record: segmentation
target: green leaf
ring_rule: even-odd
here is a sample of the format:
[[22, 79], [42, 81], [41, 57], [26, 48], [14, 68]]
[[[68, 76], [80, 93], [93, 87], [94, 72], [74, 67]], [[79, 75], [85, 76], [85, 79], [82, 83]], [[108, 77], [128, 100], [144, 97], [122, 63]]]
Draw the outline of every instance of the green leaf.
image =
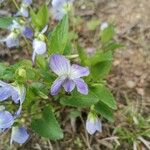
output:
[[60, 103], [65, 106], [80, 107], [89, 107], [94, 104], [98, 102], [99, 98], [98, 100], [98, 97], [92, 92], [90, 90], [88, 95], [84, 95], [77, 92], [73, 92], [72, 95], [68, 96], [64, 96], [60, 99]]
[[86, 64], [87, 57], [85, 52], [83, 48], [78, 45], [77, 48], [80, 60], [81, 60], [81, 64], [83, 65], [87, 65]]
[[114, 117], [111, 109], [106, 105], [102, 102], [98, 102], [95, 106], [95, 109], [97, 113], [98, 113], [108, 120], [112, 122], [114, 121]]
[[110, 25], [110, 26], [101, 31], [100, 37], [102, 42], [102, 43], [106, 43], [113, 39], [114, 34], [115, 34], [113, 26]]
[[91, 67], [91, 72], [93, 79], [97, 80], [101, 79], [106, 78], [106, 77], [109, 73], [111, 69], [112, 65], [112, 61], [102, 61], [104, 62], [100, 62], [95, 65]]
[[36, 59], [37, 59], [37, 65], [38, 67], [43, 69], [47, 69], [47, 65], [48, 67], [46, 59], [43, 55], [38, 55]]
[[14, 18], [12, 17], [0, 17], [0, 28], [6, 29], [11, 25]]
[[71, 43], [72, 42], [67, 42], [66, 46], [64, 50], [64, 53], [62, 54], [67, 55], [71, 55], [72, 49], [73, 49]]
[[48, 8], [46, 4], [44, 4], [39, 8], [39, 12], [38, 10], [37, 15], [31, 8], [30, 13], [33, 25], [40, 30], [41, 30], [45, 27], [48, 22], [49, 16]]
[[2, 77], [4, 72], [7, 68], [6, 64], [2, 63], [0, 63], [0, 79]]
[[45, 107], [42, 113], [42, 117], [43, 118], [39, 119], [32, 120], [32, 124], [31, 125], [33, 130], [41, 136], [47, 138], [52, 139], [50, 140], [55, 140], [62, 139], [63, 137], [63, 133], [58, 122], [55, 117], [54, 113], [52, 112], [50, 107]]
[[92, 66], [100, 62], [107, 61], [112, 61], [113, 59], [112, 51], [108, 51], [106, 52], [98, 52], [93, 55], [94, 56], [89, 57], [88, 61], [89, 59], [89, 62], [87, 63], [90, 63], [88, 64]]
[[93, 79], [97, 80], [102, 79], [106, 77], [110, 71], [112, 66], [112, 57], [113, 59], [112, 52], [110, 51], [106, 51], [108, 52], [98, 52], [93, 56], [88, 59], [89, 60], [88, 62], [91, 67], [91, 74], [93, 78]]
[[48, 41], [48, 52], [51, 54], [56, 53], [63, 54], [68, 40], [68, 16], [66, 15], [59, 23], [54, 30], [50, 35]]
[[119, 44], [115, 42], [110, 42], [106, 44], [105, 45], [103, 48], [105, 51], [113, 51], [117, 49], [122, 48], [124, 46], [121, 44]]
[[117, 107], [116, 106], [116, 102], [111, 92], [103, 85], [98, 85], [94, 86], [92, 89], [91, 87], [92, 92], [94, 92], [97, 96], [101, 102], [102, 102], [112, 109], [116, 109]]

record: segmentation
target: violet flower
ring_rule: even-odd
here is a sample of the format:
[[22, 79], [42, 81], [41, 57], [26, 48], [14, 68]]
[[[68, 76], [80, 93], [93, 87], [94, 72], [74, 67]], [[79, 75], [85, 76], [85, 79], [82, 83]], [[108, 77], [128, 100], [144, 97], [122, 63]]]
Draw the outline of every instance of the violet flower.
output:
[[52, 0], [52, 4], [53, 18], [56, 20], [61, 20], [64, 16], [65, 15], [70, 11], [74, 0]]
[[33, 64], [35, 61], [36, 55], [43, 55], [46, 51], [46, 44], [44, 34], [47, 30], [48, 26], [46, 25], [40, 33], [36, 33], [35, 39], [33, 40], [32, 45], [33, 49], [32, 58]]
[[81, 77], [88, 76], [89, 74], [89, 69], [86, 67], [82, 67], [78, 65], [75, 64], [71, 65], [69, 60], [64, 57], [64, 56], [56, 54], [55, 54], [50, 57], [50, 63], [49, 65], [51, 69], [54, 73], [58, 75], [58, 77], [54, 82], [51, 87], [51, 95], [56, 95], [59, 91], [62, 85], [64, 87], [65, 91], [70, 93], [75, 87], [75, 86], [77, 87], [77, 91], [85, 95], [89, 94], [88, 93], [88, 87], [87, 85]]
[[5, 38], [0, 40], [0, 42], [3, 42], [1, 43], [5, 42], [7, 47], [10, 48], [19, 46], [19, 36], [22, 35], [26, 37], [27, 38], [31, 39], [33, 35], [33, 34], [32, 30], [28, 27], [24, 26], [24, 22], [23, 24], [18, 23], [16, 20], [13, 20], [13, 22], [8, 28], [9, 31], [10, 29], [10, 34]]
[[102, 126], [101, 122], [95, 114], [89, 113], [88, 118], [86, 122], [86, 129], [88, 133], [92, 135], [93, 134], [97, 131], [102, 132]]
[[9, 112], [4, 110], [5, 111], [0, 111], [0, 129], [4, 129], [9, 128], [13, 125], [14, 121], [14, 119], [13, 115]]
[[12, 132], [10, 142], [11, 145], [13, 141], [18, 142], [16, 143], [22, 144], [26, 142], [29, 137], [29, 135], [26, 130], [25, 128], [16, 126], [14, 127], [12, 127]]
[[11, 97], [13, 102], [17, 104], [20, 103], [20, 106], [16, 113], [14, 115], [12, 114], [8, 111], [6, 111], [4, 106], [1, 106], [0, 109], [0, 133], [4, 132], [7, 129], [12, 127], [11, 143], [11, 145], [13, 141], [18, 142], [16, 143], [22, 144], [27, 140], [29, 136], [25, 128], [13, 127], [12, 126], [14, 123], [16, 118], [20, 115], [22, 108], [22, 104], [24, 101], [26, 92], [24, 87], [19, 86], [17, 87], [7, 83], [0, 81], [0, 102], [4, 101]]
[[19, 108], [16, 113], [17, 116], [20, 115], [22, 109], [22, 105], [25, 99], [26, 91], [27, 90], [23, 87], [17, 87], [13, 86], [10, 84], [6, 83], [2, 81], [0, 81], [0, 102], [3, 101], [7, 100], [10, 96], [12, 98], [12, 102], [13, 100], [16, 104], [20, 103], [20, 104]]
[[32, 4], [32, 0], [23, 0], [22, 4], [21, 5], [20, 9], [17, 13], [16, 16], [20, 16], [27, 17], [29, 16], [28, 7]]
[[22, 31], [22, 33], [26, 38], [31, 39], [33, 37], [33, 33], [31, 29], [32, 28], [26, 27], [24, 27]]
[[6, 46], [9, 48], [15, 47], [19, 46], [19, 42], [18, 35], [20, 34], [13, 32], [12, 32], [1, 42], [6, 42]]

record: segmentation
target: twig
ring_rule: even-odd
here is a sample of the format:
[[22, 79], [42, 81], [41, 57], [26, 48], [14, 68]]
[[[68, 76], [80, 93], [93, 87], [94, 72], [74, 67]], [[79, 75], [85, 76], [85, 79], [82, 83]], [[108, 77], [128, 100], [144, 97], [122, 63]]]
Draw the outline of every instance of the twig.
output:
[[48, 142], [50, 150], [53, 150], [53, 147], [50, 140], [48, 140]]
[[149, 150], [150, 150], [150, 142], [146, 141], [143, 137], [138, 137], [138, 141], [139, 139], [148, 149]]
[[[84, 128], [84, 131], [85, 131], [85, 137], [86, 137], [85, 145], [86, 144], [90, 150], [92, 150], [92, 148], [91, 148], [90, 144], [91, 145], [89, 138], [88, 133], [87, 134], [86, 127], [85, 127], [84, 121], [81, 115], [81, 120]], [[83, 137], [84, 137], [84, 136]], [[84, 138], [83, 139], [84, 139]]]
[[135, 141], [134, 140], [133, 146], [133, 150], [137, 150], [137, 145]]

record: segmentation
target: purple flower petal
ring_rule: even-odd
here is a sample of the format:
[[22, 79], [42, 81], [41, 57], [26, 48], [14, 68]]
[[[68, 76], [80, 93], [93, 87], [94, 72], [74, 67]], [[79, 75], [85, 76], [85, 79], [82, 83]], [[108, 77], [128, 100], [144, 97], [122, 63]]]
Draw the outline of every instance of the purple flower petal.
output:
[[92, 135], [93, 134], [96, 132], [95, 123], [94, 124], [94, 119], [87, 119], [86, 124], [86, 129], [88, 133]]
[[75, 82], [77, 87], [77, 91], [81, 93], [82, 94], [87, 95], [88, 93], [88, 87], [86, 83], [85, 83], [83, 79], [79, 78], [77, 79], [72, 80]]
[[26, 27], [25, 27], [23, 31], [23, 35], [27, 38], [31, 39], [33, 37], [33, 33], [31, 29], [32, 28]]
[[71, 73], [70, 78], [72, 79], [76, 79], [84, 76], [88, 76], [89, 75], [89, 71], [88, 67], [84, 67], [74, 64], [71, 66]]
[[7, 99], [11, 96], [11, 89], [7, 86], [3, 86], [5, 87], [0, 87], [0, 101], [3, 101]]
[[4, 82], [0, 81], [0, 101], [3, 101], [7, 99], [12, 96], [15, 100], [16, 99], [18, 98], [18, 94], [13, 88], [11, 85]]
[[24, 17], [28, 17], [29, 15], [28, 9], [23, 7], [22, 6], [18, 14], [20, 13], [20, 15], [22, 15]]
[[70, 71], [70, 66], [71, 68], [70, 63], [70, 61], [63, 56], [61, 55], [55, 54], [51, 56], [50, 59], [50, 65], [49, 65], [53, 72], [59, 76], [62, 76], [68, 74]]
[[63, 84], [63, 88], [64, 86], [65, 91], [70, 93], [75, 87], [75, 84], [73, 80], [68, 80], [70, 79], [66, 80], [65, 81]]
[[8, 99], [10, 97], [12, 97], [12, 99], [16, 104], [20, 102], [20, 104], [21, 106], [24, 100], [25, 100], [26, 90], [23, 86], [21, 87], [15, 87], [10, 84], [8, 84], [4, 82], [0, 81], [0, 101], [2, 101]]
[[12, 130], [11, 138], [10, 143], [12, 144], [13, 141], [18, 142], [16, 143], [22, 144], [26, 142], [29, 137], [29, 135], [26, 130], [25, 128], [21, 127], [13, 127]]
[[33, 50], [32, 61], [34, 62], [36, 54], [41, 55], [45, 53], [46, 51], [46, 43], [37, 39], [34, 39], [32, 45], [33, 46]]
[[96, 117], [95, 124], [95, 129], [100, 132], [102, 132], [102, 126], [101, 121], [97, 118]]
[[66, 7], [71, 5], [72, 4], [74, 0], [52, 0], [52, 5], [53, 9], [52, 7], [53, 14], [53, 18], [56, 20], [61, 20], [66, 13], [67, 15], [67, 11], [69, 11], [65, 9], [68, 9]]
[[20, 100], [19, 93], [14, 89], [12, 89], [11, 92], [12, 99], [16, 104], [19, 103], [19, 98]]
[[14, 119], [11, 113], [7, 111], [1, 111], [0, 114], [0, 129], [3, 129], [8, 128], [12, 126], [14, 122]]
[[32, 0], [23, 0], [23, 3], [27, 5], [31, 5], [32, 4]]
[[20, 104], [19, 108], [16, 112], [15, 114], [15, 118], [16, 118], [21, 114], [22, 108], [22, 104]]
[[17, 36], [13, 33], [10, 33], [6, 39], [5, 40], [7, 47], [10, 48], [15, 47], [19, 45], [19, 40]]
[[[13, 87], [12, 85], [11, 96], [12, 94], [12, 99], [15, 103], [19, 103], [19, 101], [21, 105], [25, 99], [26, 91], [27, 90], [23, 87]], [[10, 84], [10, 86], [11, 86], [11, 85]]]
[[65, 78], [59, 78], [55, 80], [51, 87], [51, 95], [57, 95], [61, 87], [61, 86], [65, 80]]
[[86, 122], [86, 129], [89, 134], [93, 134], [97, 131], [102, 132], [102, 126], [101, 122], [96, 115], [90, 112], [88, 115], [88, 118]]

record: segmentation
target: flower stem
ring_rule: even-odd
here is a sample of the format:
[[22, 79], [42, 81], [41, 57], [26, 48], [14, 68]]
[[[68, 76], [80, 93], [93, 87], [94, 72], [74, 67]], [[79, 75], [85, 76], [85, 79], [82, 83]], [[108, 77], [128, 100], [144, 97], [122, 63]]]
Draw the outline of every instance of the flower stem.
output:
[[74, 54], [72, 55], [68, 55], [67, 58], [71, 59], [78, 58], [80, 56], [78, 54]]
[[18, 10], [20, 9], [18, 5], [15, 0], [12, 0], [14, 4]]

